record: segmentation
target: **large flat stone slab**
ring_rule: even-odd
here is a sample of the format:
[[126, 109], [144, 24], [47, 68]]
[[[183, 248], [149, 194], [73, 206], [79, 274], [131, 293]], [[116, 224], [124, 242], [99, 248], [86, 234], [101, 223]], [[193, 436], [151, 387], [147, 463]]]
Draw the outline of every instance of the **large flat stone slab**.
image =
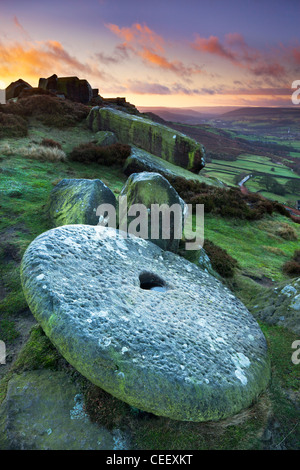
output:
[[120, 429], [110, 432], [103, 427], [98, 426], [90, 420], [84, 409], [83, 395], [80, 390], [63, 371], [36, 370], [14, 375], [8, 383], [7, 395], [0, 408], [0, 450], [122, 450], [126, 449], [126, 437], [121, 438]]
[[133, 115], [108, 107], [103, 108], [95, 107], [90, 112], [87, 121], [89, 126], [94, 132], [101, 131], [111, 131], [115, 134], [119, 142], [126, 144], [131, 144], [141, 148], [170, 162], [197, 173], [205, 166], [205, 152], [204, 147], [193, 139], [164, 125], [155, 122], [140, 116]]
[[218, 420], [236, 413], [250, 405], [268, 384], [270, 373], [266, 341], [256, 321], [241, 302], [219, 281], [193, 264], [173, 253], [164, 251], [151, 242], [135, 237], [124, 239], [125, 233], [99, 226], [72, 225], [53, 229], [37, 237], [28, 248], [22, 260], [21, 275], [23, 289], [30, 309], [48, 336], [66, 360], [91, 381], [113, 395], [135, 407], [159, 415], [179, 420], [194, 421]]
[[129, 176], [133, 173], [145, 172], [156, 172], [167, 178], [183, 178], [189, 181], [194, 181], [211, 186], [221, 187], [226, 188], [225, 184], [216, 178], [212, 177], [207, 177], [192, 172], [188, 170], [147, 152], [135, 146], [131, 146], [131, 155], [126, 160], [123, 169], [125, 175]]

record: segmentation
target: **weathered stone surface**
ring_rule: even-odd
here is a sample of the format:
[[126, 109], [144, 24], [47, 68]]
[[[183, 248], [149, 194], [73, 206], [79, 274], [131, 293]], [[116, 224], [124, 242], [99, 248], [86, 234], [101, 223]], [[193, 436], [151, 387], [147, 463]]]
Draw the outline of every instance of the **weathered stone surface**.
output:
[[53, 226], [73, 224], [80, 224], [97, 225], [100, 219], [96, 214], [97, 207], [101, 204], [108, 203], [116, 207], [116, 199], [113, 193], [101, 180], [75, 179], [64, 179], [54, 187], [50, 194], [47, 209]]
[[98, 131], [95, 136], [95, 137], [97, 140], [97, 145], [103, 146], [110, 145], [117, 143], [117, 139], [114, 133], [109, 131]]
[[[147, 209], [147, 231], [146, 236], [141, 235], [142, 237], [151, 241], [164, 250], [168, 250], [177, 253], [181, 237], [182, 232], [179, 228], [180, 238], [176, 235], [176, 230], [179, 222], [183, 228], [185, 209], [185, 204], [176, 191], [166, 179], [158, 173], [147, 172], [132, 174], [128, 179], [120, 194], [120, 197], [127, 196], [127, 211], [129, 215], [129, 208], [135, 204], [143, 204]], [[162, 228], [162, 223], [157, 222], [155, 225], [158, 227], [159, 231], [157, 238], [152, 238], [151, 225], [151, 204], [156, 204], [160, 205], [165, 204], [170, 208], [174, 204], [179, 205], [181, 213], [178, 219], [170, 217], [170, 231], [164, 235]], [[124, 222], [124, 217], [127, 218], [128, 231], [132, 233], [130, 229], [130, 223], [137, 217], [128, 215], [124, 216], [120, 213], [120, 227]], [[142, 230], [140, 226], [139, 230]]]
[[17, 98], [24, 89], [27, 89], [32, 88], [30, 84], [21, 79], [11, 83], [6, 89], [6, 101], [8, 101], [10, 99]]
[[285, 327], [291, 331], [300, 334], [300, 278], [296, 278], [287, 282], [281, 283], [273, 288], [268, 288], [264, 294], [260, 294], [257, 298], [252, 299], [253, 309], [253, 314], [266, 323]]
[[197, 173], [205, 166], [205, 152], [203, 146], [187, 136], [166, 126], [152, 121], [139, 116], [133, 115], [108, 107], [103, 108], [95, 107], [90, 112], [87, 121], [90, 128], [95, 132], [102, 130], [107, 130], [115, 133], [119, 142], [126, 144], [131, 144], [141, 148], [170, 162]]
[[126, 449], [126, 438], [120, 439], [120, 431], [111, 432], [91, 422], [83, 407], [83, 397], [79, 389], [64, 372], [41, 370], [15, 375], [10, 379], [6, 397], [0, 408], [0, 450], [99, 450]]
[[64, 97], [70, 100], [78, 102], [85, 104], [89, 103], [93, 97], [93, 91], [90, 85], [87, 80], [76, 77], [59, 77], [55, 74], [46, 79], [44, 78], [40, 78], [39, 83], [39, 87], [56, 93], [59, 95], [64, 95]]
[[[83, 375], [109, 393], [139, 409], [179, 420], [196, 421], [217, 420], [233, 414], [248, 406], [268, 384], [270, 373], [265, 339], [256, 321], [241, 302], [219, 281], [174, 253], [163, 251], [151, 242], [134, 237], [124, 238], [126, 234], [111, 228], [74, 225], [49, 230], [33, 241], [26, 251], [22, 261], [21, 276], [24, 293], [33, 314], [60, 353]], [[161, 291], [145, 289], [148, 282], [159, 287]]]
[[133, 173], [143, 172], [146, 171], [159, 173], [165, 177], [177, 177], [184, 178], [187, 180], [192, 180], [209, 185], [220, 187], [225, 187], [224, 183], [213, 177], [205, 177], [199, 174], [192, 173], [192, 172], [183, 168], [173, 164], [139, 148], [132, 146], [131, 149], [131, 154], [126, 160], [123, 169], [125, 175], [129, 176]]
[[199, 267], [204, 271], [215, 277], [220, 280], [222, 279], [220, 275], [213, 269], [210, 259], [203, 247], [201, 249], [197, 250], [186, 250], [185, 247], [185, 243], [181, 243], [181, 246], [178, 252], [178, 254], [179, 254], [189, 261], [195, 264]]

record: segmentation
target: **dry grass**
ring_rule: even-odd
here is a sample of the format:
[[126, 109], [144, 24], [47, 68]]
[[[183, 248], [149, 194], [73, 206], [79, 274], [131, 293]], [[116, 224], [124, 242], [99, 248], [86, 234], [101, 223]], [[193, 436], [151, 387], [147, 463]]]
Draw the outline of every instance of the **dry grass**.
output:
[[261, 249], [266, 250], [274, 254], [282, 256], [285, 256], [285, 252], [279, 248], [277, 247], [262, 245]]
[[12, 148], [9, 144], [5, 143], [0, 146], [0, 152], [2, 155], [6, 155], [7, 156], [15, 154], [15, 150], [13, 149]]
[[278, 229], [277, 228], [276, 235], [277, 235], [286, 240], [290, 241], [294, 241], [298, 239], [297, 233], [296, 232], [294, 228], [288, 224], [284, 223], [283, 224], [282, 223]]
[[28, 147], [22, 147], [17, 151], [24, 157], [44, 161], [53, 161], [51, 162], [60, 161], [66, 161], [67, 158], [65, 152], [56, 147], [50, 147], [39, 145], [34, 144]]
[[12, 155], [20, 155], [23, 157], [43, 161], [52, 161], [50, 162], [66, 161], [67, 157], [64, 151], [63, 151], [57, 147], [50, 147], [36, 144], [32, 144], [28, 146], [18, 147], [20, 148], [14, 148], [8, 144], [3, 144], [0, 148], [0, 153], [7, 156]]

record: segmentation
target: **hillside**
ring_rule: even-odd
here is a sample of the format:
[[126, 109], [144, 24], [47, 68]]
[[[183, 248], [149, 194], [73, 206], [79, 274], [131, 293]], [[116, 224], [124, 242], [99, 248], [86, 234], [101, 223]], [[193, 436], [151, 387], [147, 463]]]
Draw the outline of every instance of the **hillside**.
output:
[[236, 109], [222, 114], [220, 116], [221, 119], [226, 119], [239, 120], [237, 119], [246, 120], [261, 120], [269, 118], [282, 120], [289, 119], [295, 119], [298, 121], [300, 118], [300, 109], [296, 106], [292, 106], [294, 107], [284, 108], [285, 107], [279, 108], [255, 107], [249, 107]]
[[[205, 146], [207, 164], [202, 173], [216, 177], [234, 187], [246, 176], [251, 174], [252, 178], [247, 182], [246, 186], [251, 191], [258, 192], [268, 198], [285, 204], [289, 207], [295, 208], [296, 203], [300, 198], [299, 180], [300, 172], [300, 126], [297, 120], [293, 120], [293, 127], [287, 128], [286, 123], [286, 116], [299, 115], [299, 110], [287, 108], [282, 116], [280, 109], [256, 108], [246, 108], [228, 112], [204, 124], [188, 124], [183, 122], [165, 122], [170, 127], [186, 134]], [[274, 192], [264, 185], [262, 177], [267, 176], [274, 178]], [[151, 113], [150, 117], [155, 121], [163, 122], [157, 115]], [[293, 185], [289, 180], [297, 182]], [[289, 190], [289, 185], [293, 190]], [[268, 117], [268, 113], [272, 118]]]
[[[28, 98], [26, 113], [19, 102], [7, 112], [7, 108], [1, 108], [3, 123], [0, 138], [0, 270], [0, 337], [6, 344], [8, 354], [6, 364], [0, 365], [0, 427], [5, 422], [13, 423], [7, 432], [17, 448], [24, 435], [27, 448], [39, 448], [40, 442], [53, 448], [64, 448], [70, 435], [82, 443], [82, 429], [89, 438], [101, 429], [103, 446], [110, 449], [127, 450], [225, 449], [229, 450], [262, 449], [283, 450], [300, 448], [299, 407], [300, 368], [291, 361], [292, 343], [300, 338], [285, 318], [278, 321], [262, 321], [257, 310], [258, 300], [267, 294], [289, 288], [299, 274], [292, 274], [283, 270], [283, 265], [291, 260], [299, 247], [300, 227], [279, 204], [266, 202], [257, 196], [252, 199], [242, 195], [237, 187], [231, 189], [192, 183], [183, 178], [174, 178], [172, 184], [181, 197], [188, 202], [205, 203], [205, 249], [223, 285], [245, 304], [257, 320], [268, 344], [272, 375], [268, 388], [245, 409], [233, 416], [219, 421], [195, 422], [179, 421], [145, 412], [115, 398], [83, 377], [58, 351], [37, 323], [28, 307], [20, 282], [20, 264], [26, 249], [35, 238], [52, 227], [46, 209], [51, 190], [64, 178], [100, 179], [118, 197], [127, 180], [121, 163], [115, 164], [115, 154], [100, 161], [88, 161], [88, 152], [82, 161], [70, 158], [81, 145], [93, 155], [93, 145], [97, 145], [97, 132], [88, 128], [86, 120], [91, 107], [53, 100], [49, 114], [49, 106], [37, 106], [38, 101]], [[249, 141], [239, 141], [230, 132], [210, 126], [188, 126], [167, 122], [169, 126], [186, 134], [205, 145], [213, 165], [219, 163], [222, 155], [234, 157], [233, 161], [224, 160], [222, 170], [218, 172], [208, 162], [200, 174], [212, 173], [225, 178], [225, 164], [239, 164], [238, 172], [248, 170], [246, 159], [241, 162], [245, 154], [261, 156], [254, 162], [262, 167], [268, 158], [280, 156], [280, 145], [277, 154], [264, 152]], [[68, 427], [55, 442], [55, 428], [44, 427], [39, 416], [47, 414], [43, 400], [55, 408], [58, 429], [64, 430], [65, 421], [59, 417], [65, 412], [62, 403], [70, 403], [65, 395], [60, 400], [58, 390], [70, 390], [72, 417], [84, 416], [77, 431]], [[29, 439], [26, 433], [26, 405], [33, 401], [37, 411], [32, 417], [37, 432]], [[197, 266], [198, 253], [188, 254], [181, 250], [180, 259], [187, 257]], [[36, 383], [44, 393], [37, 398], [30, 395], [35, 389]], [[15, 401], [18, 411], [18, 420], [9, 404]], [[275, 169], [275, 175], [279, 177], [282, 169], [279, 164]], [[48, 145], [49, 152], [40, 150]], [[0, 448], [5, 439], [0, 437]]]

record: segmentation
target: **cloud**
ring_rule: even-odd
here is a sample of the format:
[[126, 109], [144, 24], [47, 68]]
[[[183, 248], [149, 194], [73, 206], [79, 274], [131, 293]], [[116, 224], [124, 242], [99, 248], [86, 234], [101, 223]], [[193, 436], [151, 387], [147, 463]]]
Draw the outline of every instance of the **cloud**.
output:
[[95, 56], [101, 63], [108, 64], [114, 64], [119, 62], [119, 60], [117, 57], [111, 56], [106, 56], [104, 53], [100, 52], [98, 53], [96, 53]]
[[[271, 77], [279, 79], [286, 77], [286, 68], [274, 58], [274, 53], [264, 52], [249, 46], [242, 35], [238, 33], [227, 33], [223, 42], [223, 44], [217, 36], [211, 36], [208, 38], [203, 38], [196, 34], [195, 40], [191, 43], [191, 47], [196, 50], [213, 55], [217, 56], [229, 61], [236, 66], [247, 70], [256, 76]], [[278, 50], [274, 52], [278, 56]], [[299, 64], [300, 62], [300, 53], [299, 55]]]
[[76, 75], [80, 73], [84, 75], [94, 76], [96, 78], [105, 78], [104, 72], [99, 71], [96, 64], [92, 62], [88, 63], [83, 63], [69, 54], [59, 42], [51, 40], [50, 41], [35, 43], [31, 42], [27, 42], [23, 44], [18, 43], [10, 44], [4, 44], [0, 41], [0, 54], [1, 58], [0, 69], [0, 75], [7, 80], [15, 80], [22, 77], [26, 80], [36, 80], [42, 76], [48, 76], [54, 73], [65, 75]]
[[162, 85], [158, 83], [150, 83], [138, 81], [132, 81], [134, 82], [129, 82], [127, 86], [128, 91], [138, 94], [145, 94], [166, 95], [170, 95], [172, 92], [169, 87]]
[[26, 30], [23, 27], [19, 21], [17, 17], [18, 16], [14, 16], [14, 19], [13, 19], [15, 27], [16, 27], [25, 39], [26, 40], [31, 40], [30, 36]]
[[271, 97], [273, 96], [278, 97], [291, 96], [291, 87], [285, 87], [250, 87], [248, 88], [226, 88], [215, 90], [213, 92], [221, 95], [252, 96], [267, 96]]
[[223, 46], [220, 42], [219, 38], [215, 36], [211, 36], [207, 39], [205, 38], [201, 38], [198, 34], [195, 40], [192, 44], [192, 47], [197, 50], [208, 53], [216, 55], [223, 57], [232, 61], [237, 60], [233, 52]]
[[151, 50], [145, 48], [138, 53], [144, 60], [147, 63], [155, 65], [162, 69], [169, 70], [181, 76], [189, 76], [190, 74], [203, 72], [199, 66], [188, 66], [184, 65], [181, 61], [175, 60], [177, 61], [170, 61], [165, 57], [155, 53]]
[[269, 63], [269, 64], [261, 62], [257, 65], [250, 67], [250, 71], [255, 75], [260, 76], [270, 76], [275, 78], [279, 78], [283, 77], [286, 73], [285, 69], [281, 64], [277, 63]]
[[154, 50], [158, 52], [163, 52], [164, 48], [164, 41], [163, 37], [159, 35], [152, 30], [145, 24], [136, 23], [129, 27], [124, 27], [120, 28], [118, 25], [109, 23], [111, 24], [106, 24], [107, 28], [116, 35], [126, 42], [122, 43], [127, 46], [131, 45], [145, 47], [150, 47]]
[[292, 47], [291, 53], [295, 63], [298, 64], [300, 64], [300, 47], [294, 47], [293, 49]]
[[196, 95], [207, 94], [207, 93], [211, 94], [215, 93], [204, 89], [198, 90], [199, 89], [188, 88], [180, 83], [173, 83], [169, 85], [163, 85], [159, 83], [146, 82], [138, 81], [133, 81], [129, 80], [126, 85], [128, 90], [133, 93], [140, 94], [168, 95]]
[[129, 57], [128, 47], [124, 44], [118, 44], [114, 49], [114, 51], [112, 55], [107, 55], [102, 52], [99, 52], [95, 54], [95, 58], [101, 62], [103, 64], [110, 65], [112, 64], [116, 64], [128, 59]]
[[145, 64], [157, 67], [163, 70], [171, 71], [172, 72], [183, 77], [188, 77], [193, 74], [202, 72], [202, 68], [197, 65], [186, 66], [184, 63], [178, 60], [169, 60], [166, 56], [164, 46], [165, 42], [164, 38], [151, 29], [145, 24], [136, 23], [129, 27], [124, 27], [120, 28], [118, 25], [110, 23], [106, 25], [110, 31], [124, 41], [116, 47], [124, 54], [127, 53], [127, 57], [131, 53], [143, 60]]

